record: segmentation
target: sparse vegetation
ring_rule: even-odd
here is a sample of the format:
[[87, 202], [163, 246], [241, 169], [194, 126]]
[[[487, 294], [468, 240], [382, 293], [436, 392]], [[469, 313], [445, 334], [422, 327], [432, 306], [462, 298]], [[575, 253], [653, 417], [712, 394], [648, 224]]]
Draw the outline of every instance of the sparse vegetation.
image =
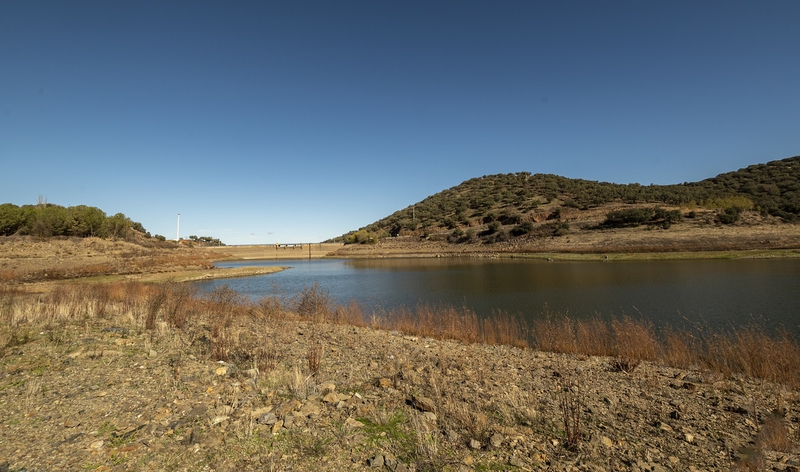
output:
[[[554, 313], [529, 326], [521, 318], [501, 313], [484, 320], [466, 308], [419, 306], [415, 309], [365, 315], [356, 305], [335, 306], [320, 287], [309, 287], [290, 298], [271, 297], [252, 302], [223, 286], [205, 295], [180, 291], [176, 284], [146, 284], [129, 282], [109, 284], [100, 289], [77, 283], [43, 297], [5, 292], [0, 357], [5, 372], [14, 372], [20, 352], [46, 348], [72, 359], [65, 363], [40, 362], [29, 368], [28, 381], [14, 384], [15, 374], [0, 379], [0, 390], [25, 392], [20, 408], [31, 416], [9, 414], [27, 424], [50, 398], [51, 377], [74, 364], [87, 376], [101, 366], [121, 371], [127, 382], [106, 376], [91, 401], [118, 397], [124, 388], [143, 395], [127, 364], [147, 366], [146, 377], [162, 375], [165, 397], [182, 399], [193, 392], [214, 402], [205, 410], [189, 405], [183, 417], [161, 427], [159, 422], [123, 425], [121, 418], [100, 416], [85, 446], [105, 451], [97, 466], [120, 460], [160, 460], [160, 454], [143, 456], [140, 442], [171, 441], [208, 450], [210, 455], [186, 454], [174, 459], [184, 465], [233, 463], [237, 469], [253, 468], [246, 458], [257, 452], [261, 465], [290, 462], [307, 466], [314, 462], [358, 464], [415, 464], [418, 470], [441, 470], [465, 462], [488, 470], [509, 468], [509, 461], [526, 468], [543, 461], [610, 459], [590, 442], [611, 432], [601, 427], [597, 417], [611, 404], [613, 416], [628, 425], [648, 417], [645, 410], [629, 413], [654, 387], [652, 376], [672, 365], [731, 383], [734, 393], [748, 378], [760, 379], [763, 393], [756, 393], [748, 380], [747, 396], [759, 399], [733, 406], [723, 402], [716, 411], [732, 416], [743, 410], [761, 430], [755, 440], [759, 451], [793, 450], [795, 429], [783, 418], [751, 413], [753, 404], [767, 412], [767, 392], [784, 384], [790, 391], [800, 382], [800, 350], [796, 341], [783, 332], [773, 336], [753, 327], [731, 332], [656, 330], [652, 325], [633, 318], [575, 320]], [[614, 393], [627, 401], [597, 397], [596, 385], [582, 373], [584, 369], [612, 376], [635, 390]], [[347, 412], [337, 424], [312, 419], [322, 411]], [[375, 368], [348, 361], [355, 350], [375, 360]], [[690, 394], [688, 380], [664, 387], [679, 394]], [[706, 384], [706, 396], [690, 395], [714, 403], [712, 383]], [[225, 446], [211, 446], [220, 434], [227, 438]], [[508, 353], [487, 364], [480, 358]], [[102, 347], [104, 341], [119, 339], [114, 348]], [[155, 414], [168, 416], [171, 409], [158, 407]], [[569, 358], [541, 351], [572, 353]], [[606, 356], [582, 361], [577, 356]], [[629, 439], [628, 448], [636, 448], [636, 439]], [[251, 417], [249, 411], [268, 411]], [[673, 382], [673, 373], [661, 381]]]
[[492, 175], [471, 179], [427, 198], [357, 231], [352, 232], [335, 239], [347, 243], [374, 243], [386, 237], [427, 235], [434, 238], [438, 236], [454, 245], [477, 241], [465, 237], [467, 230], [474, 230], [483, 244], [504, 243], [508, 239], [496, 237], [504, 230], [509, 237], [553, 237], [553, 231], [534, 231], [536, 225], [563, 218], [564, 213], [571, 213], [573, 219], [581, 219], [580, 213], [591, 214], [591, 210], [606, 206], [617, 207], [607, 214], [606, 226], [660, 225], [664, 230], [683, 219], [680, 207], [703, 209], [717, 211], [717, 220], [724, 224], [735, 224], [744, 212], [756, 212], [761, 215], [777, 217], [785, 221], [795, 221], [800, 215], [800, 156], [752, 166], [698, 182], [669, 185], [618, 184], [575, 179], [546, 174], [517, 173]]

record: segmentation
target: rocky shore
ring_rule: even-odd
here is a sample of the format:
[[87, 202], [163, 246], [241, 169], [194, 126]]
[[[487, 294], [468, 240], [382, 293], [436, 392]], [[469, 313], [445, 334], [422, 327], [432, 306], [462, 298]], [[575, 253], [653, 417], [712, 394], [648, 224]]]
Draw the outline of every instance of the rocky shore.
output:
[[636, 471], [765, 470], [796, 471], [800, 466], [798, 447], [800, 400], [797, 389], [743, 378], [726, 378], [700, 370], [681, 370], [645, 362], [625, 373], [608, 358], [559, 355], [526, 349], [435, 340], [366, 328], [280, 319], [255, 321], [237, 317], [229, 329], [237, 344], [226, 362], [215, 362], [207, 352], [211, 328], [202, 323], [179, 330], [160, 322], [155, 330], [147, 331], [134, 314], [45, 326], [17, 325], [11, 336], [6, 332], [0, 358], [0, 471], [113, 470], [380, 470], [393, 471], [448, 470], [632, 470]]

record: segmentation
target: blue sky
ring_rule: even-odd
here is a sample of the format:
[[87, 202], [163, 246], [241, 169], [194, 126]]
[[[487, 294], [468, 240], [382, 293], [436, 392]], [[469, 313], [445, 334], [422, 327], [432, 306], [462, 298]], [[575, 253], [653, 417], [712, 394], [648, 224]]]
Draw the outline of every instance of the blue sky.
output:
[[751, 164], [800, 155], [800, 2], [796, 1], [379, 1], [69, 1], [5, 0], [0, 3], [0, 202], [35, 203], [40, 195], [53, 204], [98, 206], [109, 214], [123, 212], [152, 232], [175, 238], [177, 214], [181, 213], [181, 237], [212, 235], [229, 244], [320, 241], [366, 225], [469, 178], [490, 174], [525, 171], [620, 183], [665, 184], [700, 180]]

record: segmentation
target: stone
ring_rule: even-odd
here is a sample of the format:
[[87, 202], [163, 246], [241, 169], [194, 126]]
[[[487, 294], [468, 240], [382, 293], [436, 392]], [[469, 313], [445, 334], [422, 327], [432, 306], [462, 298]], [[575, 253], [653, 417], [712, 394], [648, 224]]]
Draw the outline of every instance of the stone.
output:
[[228, 420], [230, 418], [227, 416], [221, 415], [219, 416], [215, 416], [215, 417], [211, 419], [211, 422], [212, 426], [215, 425], [222, 423]]
[[229, 368], [228, 370], [228, 366], [222, 366], [215, 369], [215, 375], [219, 376], [223, 376], [227, 375]]
[[501, 447], [504, 440], [504, 439], [503, 435], [499, 433], [496, 433], [491, 436], [489, 443], [493, 448], [499, 448]]
[[270, 413], [265, 413], [259, 416], [256, 421], [257, 424], [271, 425], [275, 424], [278, 420], [274, 413], [268, 412]]
[[363, 428], [364, 424], [361, 422], [355, 419], [351, 418], [347, 418], [344, 423], [344, 426], [351, 428]]
[[302, 417], [319, 416], [321, 409], [321, 405], [314, 401], [308, 401], [299, 409], [298, 414]]
[[294, 416], [292, 415], [286, 415], [284, 418], [283, 423], [284, 421], [284, 427], [287, 429], [291, 429], [294, 425]]
[[284, 423], [282, 420], [279, 420], [274, 423], [270, 432], [274, 435], [278, 433], [283, 427]]
[[431, 412], [424, 412], [422, 416], [423, 416], [424, 421], [430, 426], [430, 429], [434, 429], [438, 419], [435, 413]]
[[276, 417], [282, 417], [300, 408], [303, 405], [297, 400], [289, 400], [278, 405], [274, 410]]
[[601, 444], [609, 448], [613, 446], [613, 443], [611, 439], [605, 436], [602, 436], [600, 439]]
[[471, 440], [470, 441], [470, 446], [471, 448], [476, 450], [481, 449], [482, 445], [480, 441], [473, 439]]
[[684, 436], [684, 439], [689, 443], [693, 443], [695, 438], [694, 439], [694, 435], [690, 433], [686, 433]]
[[319, 390], [323, 395], [334, 392], [336, 389], [336, 385], [332, 382], [325, 382], [317, 386]]
[[338, 396], [335, 392], [331, 391], [322, 397], [322, 401], [325, 403], [336, 403], [340, 400]]
[[391, 379], [387, 378], [383, 377], [385, 378], [379, 378], [376, 383], [376, 386], [380, 388], [389, 388], [393, 387], [393, 382]]
[[435, 412], [435, 403], [431, 399], [422, 396], [412, 395], [410, 402], [412, 406], [423, 412]]
[[380, 468], [384, 466], [384, 456], [379, 454], [368, 459], [367, 462], [368, 466], [374, 468]]

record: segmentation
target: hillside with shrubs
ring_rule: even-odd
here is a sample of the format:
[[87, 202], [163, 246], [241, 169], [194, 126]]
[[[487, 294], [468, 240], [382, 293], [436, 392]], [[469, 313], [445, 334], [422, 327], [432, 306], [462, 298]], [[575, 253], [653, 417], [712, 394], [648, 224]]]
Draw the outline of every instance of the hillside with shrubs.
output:
[[372, 244], [386, 238], [417, 237], [423, 240], [435, 240], [452, 244], [492, 244], [523, 238], [566, 236], [577, 230], [586, 231], [642, 226], [668, 230], [673, 224], [690, 219], [712, 226], [741, 224], [745, 216], [778, 224], [797, 222], [800, 215], [800, 155], [790, 158], [751, 166], [697, 182], [663, 185], [620, 184], [568, 178], [550, 174], [532, 174], [528, 172], [491, 175], [471, 179], [422, 200], [369, 225], [336, 238], [338, 242]]

